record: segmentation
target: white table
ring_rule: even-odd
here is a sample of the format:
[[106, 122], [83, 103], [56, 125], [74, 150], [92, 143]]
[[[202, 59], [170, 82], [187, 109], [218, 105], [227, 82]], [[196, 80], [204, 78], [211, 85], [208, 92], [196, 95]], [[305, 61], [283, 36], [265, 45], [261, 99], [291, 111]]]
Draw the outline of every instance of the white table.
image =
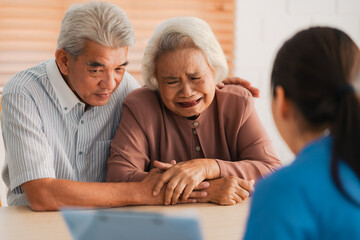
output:
[[[114, 210], [121, 211], [141, 211], [167, 213], [175, 213], [190, 209], [198, 212], [202, 234], [205, 240], [240, 240], [244, 234], [246, 222], [249, 210], [250, 200], [247, 200], [239, 204], [232, 206], [221, 206], [213, 204], [187, 204], [171, 206], [139, 206], [114, 208]], [[61, 240], [71, 239], [70, 234], [62, 217], [59, 212], [35, 212], [26, 207], [0, 207], [0, 240], [13, 240], [32, 239], [40, 240], [44, 239]]]

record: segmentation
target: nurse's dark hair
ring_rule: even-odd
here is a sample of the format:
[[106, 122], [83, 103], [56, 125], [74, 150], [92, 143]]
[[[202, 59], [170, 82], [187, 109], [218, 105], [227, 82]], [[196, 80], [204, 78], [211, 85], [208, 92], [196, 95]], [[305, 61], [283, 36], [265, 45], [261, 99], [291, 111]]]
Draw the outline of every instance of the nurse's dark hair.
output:
[[360, 49], [348, 35], [340, 30], [328, 27], [313, 27], [297, 33], [282, 46], [276, 56], [271, 77], [271, 84], [274, 98], [276, 86], [281, 86], [284, 90], [285, 95], [296, 107], [303, 117], [307, 130], [319, 130], [328, 128], [333, 139], [331, 170], [332, 177], [339, 190], [352, 202], [360, 206], [345, 190], [339, 178], [339, 162], [343, 159], [352, 169], [360, 180], [360, 105], [359, 101], [360, 83]]

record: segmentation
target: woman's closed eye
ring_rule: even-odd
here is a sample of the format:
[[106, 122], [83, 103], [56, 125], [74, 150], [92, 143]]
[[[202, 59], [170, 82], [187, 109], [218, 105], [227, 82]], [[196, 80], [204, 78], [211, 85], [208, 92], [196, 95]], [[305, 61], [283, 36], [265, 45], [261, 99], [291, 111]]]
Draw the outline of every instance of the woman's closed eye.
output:
[[165, 83], [168, 85], [173, 85], [179, 82], [176, 80], [173, 81], [169, 81]]
[[178, 83], [179, 83], [179, 79], [176, 77], [167, 77], [163, 80], [163, 84], [164, 83], [167, 85], [174, 85]]

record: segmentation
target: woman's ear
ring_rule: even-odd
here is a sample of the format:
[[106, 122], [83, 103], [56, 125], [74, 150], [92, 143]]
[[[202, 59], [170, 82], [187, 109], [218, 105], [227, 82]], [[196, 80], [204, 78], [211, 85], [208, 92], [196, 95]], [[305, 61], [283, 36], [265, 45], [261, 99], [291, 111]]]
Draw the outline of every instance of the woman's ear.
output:
[[70, 59], [70, 55], [63, 49], [58, 49], [55, 54], [56, 62], [58, 66], [61, 73], [66, 76], [69, 74]]
[[288, 119], [291, 115], [291, 105], [290, 101], [286, 98], [285, 93], [283, 87], [279, 86], [276, 86], [275, 90], [276, 94], [276, 101], [274, 102], [276, 110], [279, 115], [282, 119]]

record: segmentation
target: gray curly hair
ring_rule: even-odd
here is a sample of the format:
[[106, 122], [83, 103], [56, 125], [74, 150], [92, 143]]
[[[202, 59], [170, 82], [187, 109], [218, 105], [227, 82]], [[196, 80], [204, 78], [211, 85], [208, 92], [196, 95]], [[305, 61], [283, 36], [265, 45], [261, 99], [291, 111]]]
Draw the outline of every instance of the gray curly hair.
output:
[[178, 49], [191, 48], [196, 48], [202, 51], [206, 57], [210, 66], [215, 72], [215, 82], [219, 82], [227, 76], [228, 72], [228, 67], [225, 55], [220, 45], [208, 24], [204, 21], [195, 17], [175, 17], [167, 20], [161, 23], [155, 28], [154, 32], [145, 49], [145, 50], [142, 62], [142, 74], [145, 84], [150, 90], [158, 90], [158, 83], [155, 75], [156, 69], [156, 62], [159, 57], [164, 54]]

